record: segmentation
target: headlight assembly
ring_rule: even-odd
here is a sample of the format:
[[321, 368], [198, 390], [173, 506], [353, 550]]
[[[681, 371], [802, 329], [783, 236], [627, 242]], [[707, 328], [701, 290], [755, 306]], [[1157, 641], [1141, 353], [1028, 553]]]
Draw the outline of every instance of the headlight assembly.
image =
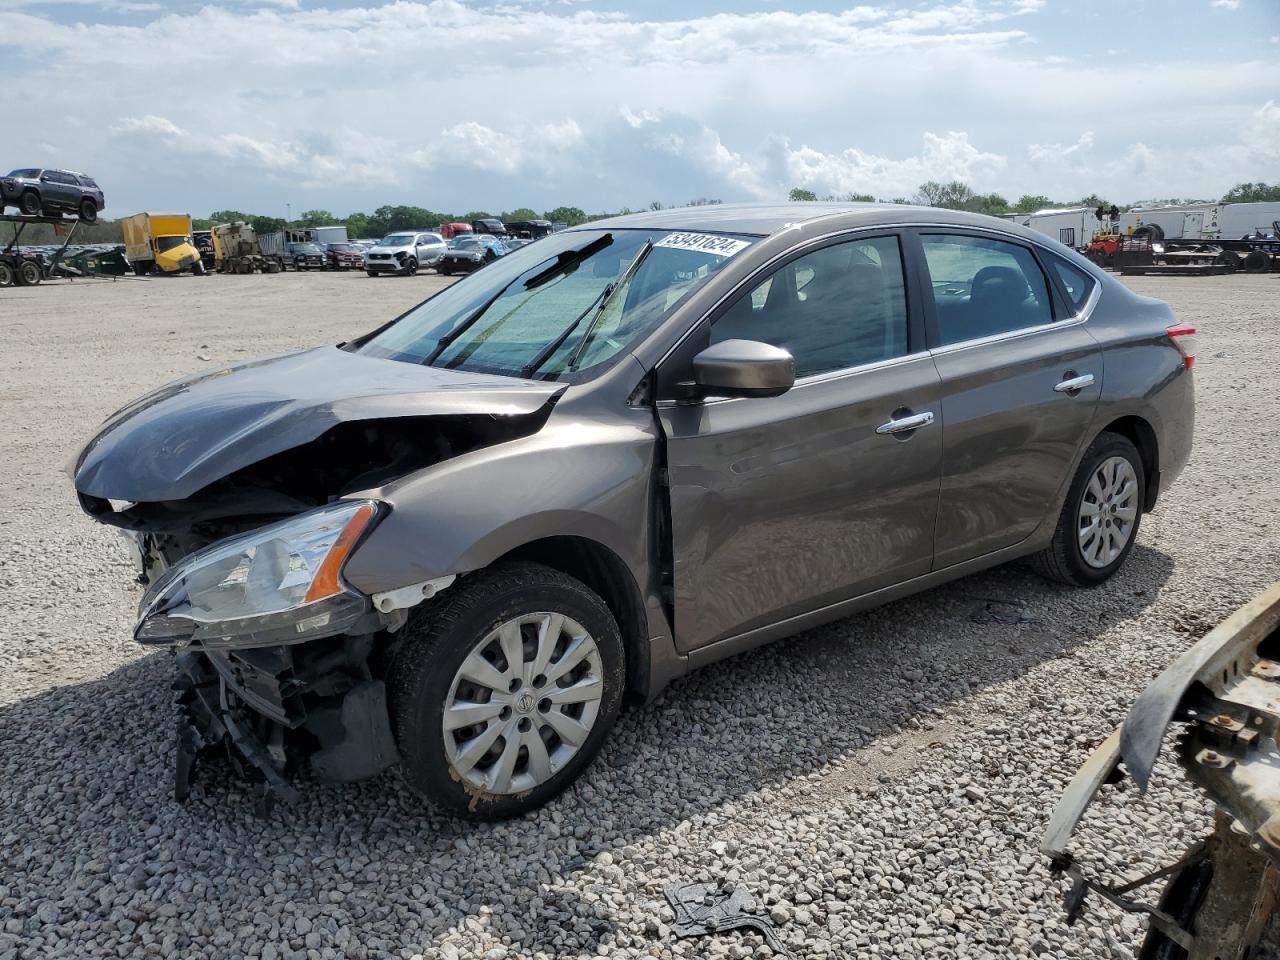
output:
[[157, 581], [143, 599], [134, 638], [144, 644], [182, 645], [199, 640], [208, 647], [259, 646], [295, 643], [344, 631], [372, 609], [368, 598], [344, 585], [340, 571], [348, 555], [375, 521], [380, 508], [373, 500], [342, 501], [214, 544], [181, 560]]

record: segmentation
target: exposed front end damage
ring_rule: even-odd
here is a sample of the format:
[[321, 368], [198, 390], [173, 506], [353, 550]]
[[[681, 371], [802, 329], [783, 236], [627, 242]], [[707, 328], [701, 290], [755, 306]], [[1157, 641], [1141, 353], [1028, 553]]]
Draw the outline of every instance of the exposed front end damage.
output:
[[296, 798], [295, 775], [305, 765], [321, 780], [350, 781], [377, 775], [400, 760], [390, 724], [385, 680], [409, 611], [452, 583], [453, 575], [369, 596], [346, 582], [345, 560], [392, 511], [378, 490], [449, 459], [537, 432], [546, 421], [559, 391], [539, 384], [513, 388], [510, 378], [455, 378], [446, 371], [373, 360], [326, 347], [168, 386], [115, 414], [79, 455], [72, 468], [80, 504], [94, 519], [121, 528], [132, 545], [145, 591], [134, 636], [139, 643], [174, 651], [178, 716], [175, 797], [187, 797], [197, 759], [223, 753], [257, 785], [262, 810], [275, 798]]
[[[1147, 914], [1151, 928], [1140, 956], [1144, 960], [1237, 960], [1262, 956], [1257, 947], [1280, 894], [1280, 582], [1226, 619], [1164, 672], [1137, 698], [1124, 723], [1080, 769], [1053, 813], [1041, 847], [1056, 869], [1072, 878], [1067, 906], [1070, 919], [1079, 917], [1090, 892], [1127, 911]], [[1213, 800], [1218, 810], [1214, 833], [1173, 864], [1135, 882], [1117, 888], [1089, 878], [1067, 848], [1073, 831], [1103, 785], [1130, 777], [1145, 791], [1169, 724], [1178, 724], [1177, 759], [1186, 776]], [[1169, 879], [1157, 906], [1136, 898], [1143, 885]]]

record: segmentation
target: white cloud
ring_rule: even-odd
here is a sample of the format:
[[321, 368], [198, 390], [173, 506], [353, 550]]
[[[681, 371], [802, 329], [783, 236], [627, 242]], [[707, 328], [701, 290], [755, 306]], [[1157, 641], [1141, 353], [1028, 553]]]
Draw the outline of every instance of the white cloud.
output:
[[1240, 8], [1241, 0], [1211, 0], [1211, 7], [1233, 11]]
[[[541, 0], [485, 4], [447, 0], [401, 0], [355, 8], [320, 7], [294, 0], [232, 0], [219, 6], [165, 6], [165, 15], [66, 19], [96, 8], [53, 0], [0, 0], [8, 9], [0, 39], [0, 80], [11, 97], [39, 99], [44, 117], [39, 131], [6, 127], [6, 144], [16, 154], [56, 142], [63, 165], [93, 172], [120, 206], [264, 209], [268, 204], [351, 209], [398, 201], [441, 209], [569, 203], [597, 209], [704, 197], [783, 197], [792, 185], [826, 192], [908, 196], [926, 179], [962, 179], [981, 191], [1045, 193], [1063, 198], [1096, 191], [1120, 198], [1154, 189], [1142, 177], [1169, 177], [1168, 194], [1213, 192], [1239, 179], [1265, 179], [1274, 165], [1252, 144], [1270, 142], [1272, 123], [1257, 107], [1257, 77], [1276, 73], [1274, 46], [1256, 38], [1269, 57], [1218, 63], [1121, 57], [1105, 71], [1091, 70], [1044, 28], [1041, 0], [930, 0], [797, 14], [742, 1], [742, 11], [663, 20]], [[183, 76], [204, 93], [146, 108], [175, 77], [156, 50], [182, 50]], [[1148, 95], [1153, 74], [1178, 77], [1177, 94], [1154, 103]], [[82, 92], [109, 77], [113, 97], [86, 105]], [[1148, 172], [1141, 175], [1116, 160], [1128, 155]]]
[[1027, 154], [1032, 163], [1036, 165], [1073, 157], [1088, 152], [1094, 145], [1094, 131], [1085, 131], [1074, 144], [1066, 145], [1057, 143], [1049, 144], [1030, 144], [1027, 148]]

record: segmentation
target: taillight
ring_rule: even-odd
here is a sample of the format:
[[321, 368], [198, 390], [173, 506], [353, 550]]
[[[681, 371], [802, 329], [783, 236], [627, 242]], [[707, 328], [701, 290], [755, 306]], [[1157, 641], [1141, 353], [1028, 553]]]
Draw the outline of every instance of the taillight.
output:
[[1183, 356], [1185, 366], [1188, 370], [1193, 367], [1196, 358], [1197, 340], [1195, 326], [1181, 324], [1169, 326], [1167, 330], [1167, 334], [1175, 346]]

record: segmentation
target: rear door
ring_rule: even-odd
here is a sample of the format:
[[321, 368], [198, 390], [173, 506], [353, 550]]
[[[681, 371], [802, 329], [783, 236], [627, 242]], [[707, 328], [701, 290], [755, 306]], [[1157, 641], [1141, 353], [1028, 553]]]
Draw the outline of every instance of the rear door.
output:
[[708, 319], [658, 371], [661, 385], [689, 378], [691, 356], [710, 343], [731, 339], [758, 340], [788, 349], [797, 362], [797, 382], [787, 394], [773, 398], [706, 398], [694, 403], [658, 401], [658, 415], [665, 434], [674, 572], [676, 636], [681, 649], [692, 649], [927, 572], [931, 565], [942, 448], [938, 377], [923, 341], [923, 318], [908, 302], [898, 235], [891, 233], [825, 241], [795, 254]]
[[938, 569], [1021, 543], [1042, 523], [1057, 522], [1052, 509], [1083, 445], [1088, 443], [1103, 379], [1103, 352], [1083, 324], [1083, 314], [1059, 295], [1032, 246], [1004, 235], [950, 228], [918, 231], [916, 251], [929, 294], [926, 305], [930, 347], [942, 382], [943, 462], [934, 565]]

